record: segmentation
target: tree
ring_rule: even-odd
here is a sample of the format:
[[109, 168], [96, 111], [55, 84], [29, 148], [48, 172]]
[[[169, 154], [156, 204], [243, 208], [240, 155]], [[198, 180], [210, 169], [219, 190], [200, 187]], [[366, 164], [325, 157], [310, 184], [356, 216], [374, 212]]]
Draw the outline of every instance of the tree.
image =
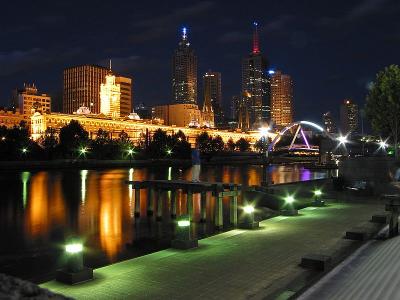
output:
[[212, 147], [211, 145], [212, 139], [207, 132], [203, 132], [197, 136], [196, 141], [196, 142], [201, 153], [203, 153], [208, 154], [212, 152]]
[[69, 124], [61, 128], [59, 136], [60, 141], [59, 145], [62, 151], [65, 155], [70, 156], [75, 152], [79, 150], [77, 149], [81, 146], [87, 145], [89, 141], [88, 133], [82, 126], [79, 122], [75, 120], [71, 120]]
[[249, 141], [248, 141], [244, 138], [240, 138], [236, 143], [236, 147], [240, 150], [238, 151], [244, 152], [249, 150], [250, 149], [250, 145]]
[[270, 137], [262, 137], [255, 143], [254, 147], [261, 153], [266, 153], [268, 150], [269, 145], [272, 141]]
[[211, 150], [213, 153], [222, 152], [224, 149], [224, 143], [221, 137], [222, 136], [217, 136], [211, 140]]
[[227, 150], [231, 152], [235, 151], [236, 145], [232, 138], [230, 138], [226, 144], [226, 146]]
[[378, 73], [375, 80], [372, 85], [367, 96], [365, 109], [367, 117], [371, 122], [373, 130], [382, 135], [386, 136], [390, 135], [393, 140], [395, 152], [395, 158], [398, 159], [398, 144], [400, 129], [400, 67], [396, 65], [391, 65]]

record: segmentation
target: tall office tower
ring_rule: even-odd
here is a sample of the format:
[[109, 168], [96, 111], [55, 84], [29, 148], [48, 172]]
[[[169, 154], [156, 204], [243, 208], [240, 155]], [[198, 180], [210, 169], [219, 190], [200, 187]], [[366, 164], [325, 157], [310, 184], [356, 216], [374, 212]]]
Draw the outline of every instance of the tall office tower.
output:
[[100, 113], [100, 86], [104, 81], [105, 78], [108, 73], [108, 69], [100, 66], [90, 65], [83, 65], [79, 66], [71, 67], [64, 70], [63, 104], [63, 112], [69, 114], [76, 112], [81, 107], [85, 107], [89, 108], [91, 112], [96, 114]]
[[116, 78], [110, 69], [108, 73], [105, 78], [105, 83], [102, 83], [100, 87], [100, 112], [105, 115], [114, 118], [120, 118], [120, 99], [121, 95], [120, 88], [120, 84], [116, 84]]
[[190, 46], [187, 35], [187, 29], [184, 27], [182, 30], [182, 38], [177, 49], [175, 51], [173, 58], [172, 85], [173, 99], [173, 103], [180, 103], [197, 104], [197, 58], [193, 50]]
[[217, 72], [207, 71], [203, 77], [203, 87], [204, 101], [203, 108], [204, 110], [204, 104], [210, 103], [213, 110], [215, 119], [215, 123], [217, 127], [223, 125], [223, 118], [222, 101], [221, 78], [221, 73]]
[[350, 132], [353, 133], [357, 132], [358, 126], [359, 113], [358, 110], [358, 105], [354, 103], [349, 99], [345, 99], [340, 108], [340, 112], [341, 130], [343, 134], [346, 134]]
[[326, 131], [326, 132], [331, 133], [336, 133], [337, 131], [336, 125], [331, 113], [329, 111], [324, 114], [323, 115], [323, 119], [324, 127]]
[[288, 75], [284, 74], [280, 71], [269, 71], [270, 78], [271, 112], [271, 117], [275, 125], [279, 127], [284, 127], [288, 125], [293, 122], [293, 83], [291, 77]]
[[33, 111], [43, 113], [51, 113], [51, 97], [46, 94], [38, 94], [38, 89], [34, 84], [30, 85], [25, 83], [23, 89], [19, 89], [15, 91], [17, 100], [16, 103], [18, 103], [18, 107], [20, 114], [26, 115], [30, 115]]
[[253, 44], [252, 52], [242, 61], [242, 95], [246, 95], [243, 99], [247, 108], [250, 128], [257, 129], [270, 120], [270, 83], [266, 71], [268, 67], [268, 62], [262, 55], [260, 51], [260, 46], [258, 32], [258, 24], [254, 21]]
[[238, 113], [240, 101], [241, 97], [237, 95], [233, 95], [232, 98], [230, 110], [230, 118], [236, 121], [238, 121]]
[[132, 79], [127, 77], [120, 76], [116, 76], [115, 79], [115, 83], [120, 85], [120, 116], [123, 117], [128, 116], [132, 111], [133, 106], [132, 102]]

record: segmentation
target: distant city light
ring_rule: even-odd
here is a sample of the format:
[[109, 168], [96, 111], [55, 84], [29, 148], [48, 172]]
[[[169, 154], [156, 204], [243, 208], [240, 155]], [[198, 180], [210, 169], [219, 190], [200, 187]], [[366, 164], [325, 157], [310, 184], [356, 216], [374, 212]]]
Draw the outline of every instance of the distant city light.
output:
[[254, 21], [253, 24], [254, 26], [258, 26], [258, 22]]
[[167, 149], [166, 151], [168, 155], [171, 155], [172, 154], [172, 150], [171, 149]]
[[254, 206], [250, 205], [247, 205], [243, 207], [243, 211], [248, 214], [249, 214], [253, 213], [255, 209], [254, 210]]
[[275, 72], [274, 70], [270, 70], [269, 69], [268, 74], [272, 75], [276, 73]]
[[134, 150], [133, 149], [129, 149], [127, 150], [128, 154], [132, 156], [134, 154]]
[[7, 138], [3, 136], [1, 139], [3, 141]]
[[386, 141], [381, 140], [379, 143], [380, 148], [382, 149], [386, 149], [388, 147], [388, 143], [387, 145]]
[[258, 129], [260, 130], [259, 131], [260, 135], [264, 137], [267, 136], [270, 130], [270, 128], [268, 127], [262, 127]]
[[28, 152], [28, 149], [27, 148], [22, 148], [21, 150], [23, 154], [24, 152], [24, 154]]
[[87, 147], [83, 147], [79, 149], [79, 151], [81, 155], [85, 155], [88, 151]]

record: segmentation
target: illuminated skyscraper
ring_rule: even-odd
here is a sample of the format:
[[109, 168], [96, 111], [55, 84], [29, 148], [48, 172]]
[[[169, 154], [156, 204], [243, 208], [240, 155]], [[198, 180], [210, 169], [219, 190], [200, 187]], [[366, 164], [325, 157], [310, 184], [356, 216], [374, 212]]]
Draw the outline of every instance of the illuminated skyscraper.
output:
[[116, 79], [115, 75], [112, 73], [111, 68], [105, 78], [105, 83], [102, 83], [100, 87], [100, 98], [101, 102], [100, 107], [100, 113], [113, 118], [120, 118], [120, 98], [121, 94], [120, 89], [120, 84], [117, 84], [115, 79]]
[[268, 62], [261, 54], [260, 49], [258, 31], [258, 24], [254, 21], [253, 44], [253, 48], [251, 53], [247, 57], [243, 59], [242, 66], [242, 94], [244, 98], [242, 100], [246, 102], [245, 104], [249, 121], [249, 127], [255, 129], [261, 127], [264, 123], [269, 122], [270, 116], [270, 94], [269, 81], [266, 72], [268, 68]]
[[71, 114], [75, 112], [81, 107], [88, 107], [92, 113], [100, 114], [100, 85], [103, 83], [108, 72], [108, 69], [100, 66], [90, 65], [82, 65], [80, 66], [71, 67], [64, 70], [63, 102], [63, 112], [66, 113]]
[[43, 113], [51, 113], [51, 97], [46, 94], [39, 94], [37, 88], [34, 84], [30, 85], [28, 84], [24, 84], [24, 89], [16, 89], [16, 95], [17, 103], [20, 114], [27, 115], [31, 115], [33, 111]]
[[346, 134], [350, 132], [353, 133], [357, 132], [358, 126], [358, 117], [359, 119], [358, 105], [354, 103], [349, 99], [345, 99], [343, 103], [340, 108], [340, 114], [341, 130], [343, 134]]
[[269, 71], [270, 75], [271, 107], [271, 117], [275, 124], [279, 127], [284, 127], [288, 125], [293, 122], [293, 83], [291, 77], [288, 75], [284, 74], [280, 71]]
[[177, 49], [175, 51], [173, 58], [172, 84], [173, 100], [174, 103], [180, 103], [197, 104], [197, 58], [193, 50], [190, 46], [188, 39], [187, 32], [187, 28], [184, 27], [182, 30], [182, 37]]
[[203, 109], [204, 112], [204, 107], [206, 103], [210, 104], [214, 113], [215, 121], [216, 125], [222, 125], [223, 121], [222, 102], [221, 78], [221, 73], [217, 72], [207, 71], [203, 77], [203, 92], [204, 96]]

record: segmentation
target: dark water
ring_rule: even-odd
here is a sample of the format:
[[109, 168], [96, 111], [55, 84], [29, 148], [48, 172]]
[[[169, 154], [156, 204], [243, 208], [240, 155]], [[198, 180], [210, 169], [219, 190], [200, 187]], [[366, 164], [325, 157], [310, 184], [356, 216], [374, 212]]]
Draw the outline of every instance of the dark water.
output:
[[[125, 180], [164, 179], [191, 179], [191, 169], [181, 169], [173, 167], [156, 167], [152, 168], [126, 168], [99, 170], [73, 170], [22, 172], [0, 172], [0, 185], [2, 193], [0, 201], [0, 230], [1, 234], [0, 255], [0, 272], [17, 276], [39, 282], [53, 278], [55, 269], [62, 264], [64, 238], [72, 234], [80, 236], [85, 242], [85, 263], [89, 266], [96, 267], [137, 256], [168, 247], [174, 232], [174, 227], [169, 215], [169, 193], [163, 193], [163, 218], [161, 222], [156, 222], [155, 217], [146, 217], [146, 201], [141, 201], [141, 219], [134, 217], [134, 194], [125, 183]], [[245, 185], [255, 185], [260, 183], [262, 175], [262, 166], [207, 166], [202, 168], [200, 180], [214, 182], [233, 182]], [[276, 183], [280, 183], [323, 178], [329, 175], [327, 171], [311, 171], [295, 166], [271, 166], [268, 170], [269, 179]], [[213, 201], [207, 200], [207, 215], [208, 223], [194, 225], [193, 230], [194, 234], [203, 237], [214, 233], [213, 224]], [[186, 202], [183, 195], [177, 194], [177, 214], [186, 213]], [[195, 194], [193, 198], [194, 220], [199, 220], [199, 208], [200, 196]], [[228, 207], [229, 199], [224, 199], [224, 219], [228, 220]], [[145, 190], [141, 195], [141, 199], [146, 199]], [[225, 229], [229, 228], [229, 224], [225, 224]]]

